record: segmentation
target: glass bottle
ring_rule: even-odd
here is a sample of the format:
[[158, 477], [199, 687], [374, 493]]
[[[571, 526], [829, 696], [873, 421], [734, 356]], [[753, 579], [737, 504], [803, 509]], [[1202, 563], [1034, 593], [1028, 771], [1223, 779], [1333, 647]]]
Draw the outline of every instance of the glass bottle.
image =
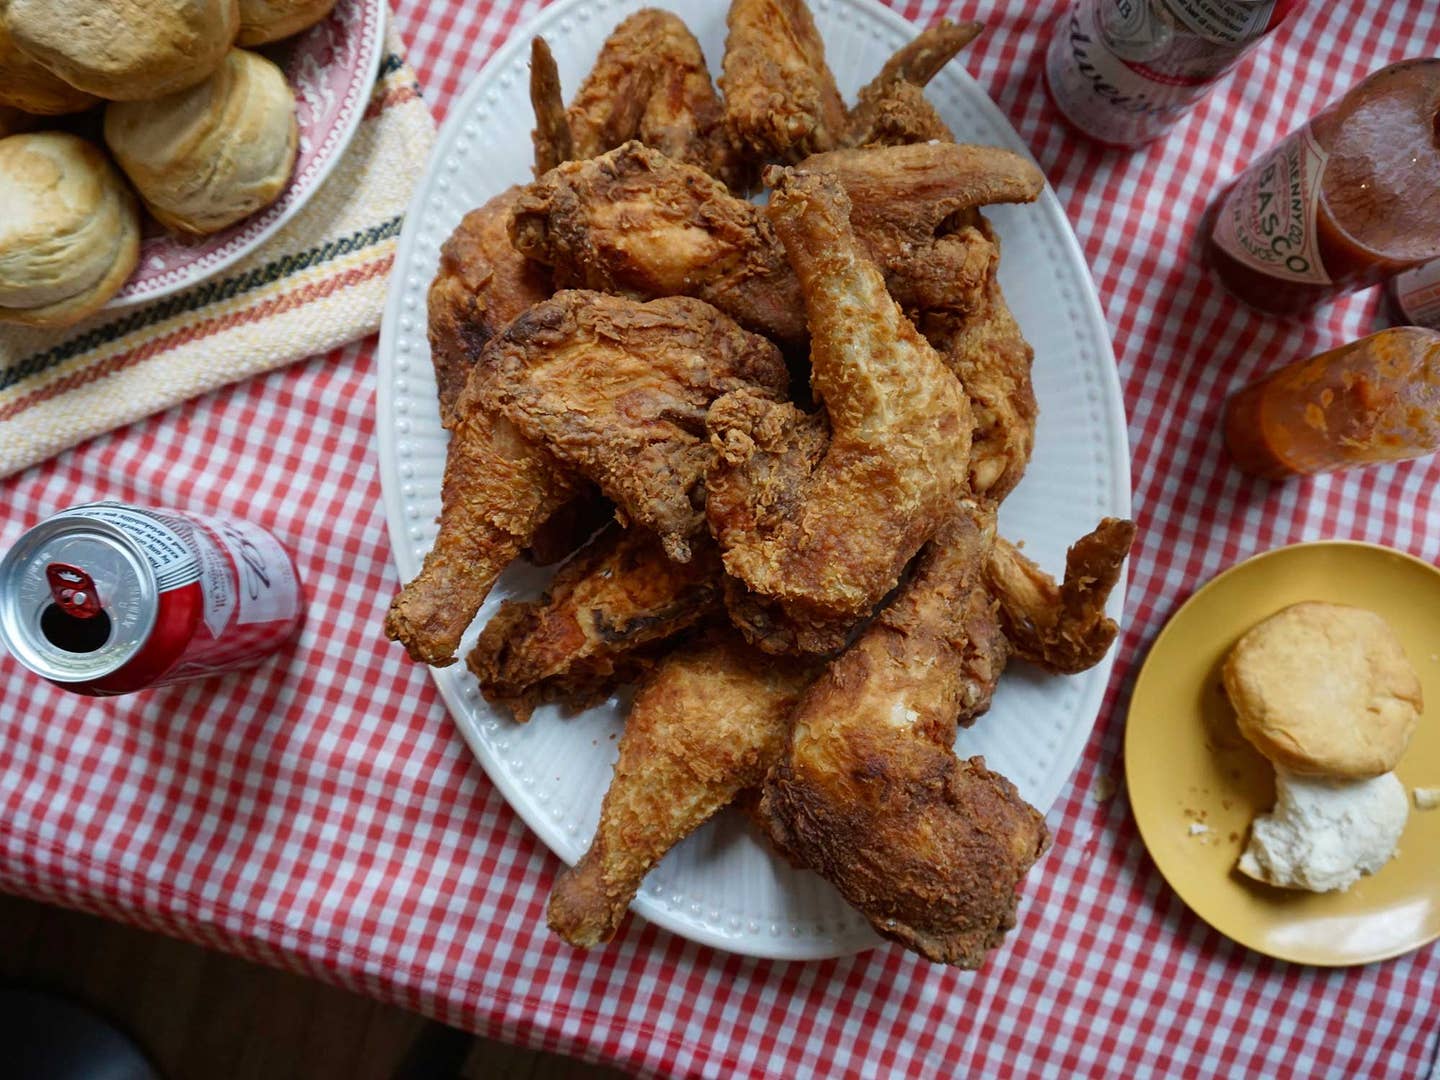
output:
[[1248, 167], [1218, 200], [1210, 224], [1206, 247], [1212, 267], [1228, 289], [1249, 305], [1271, 313], [1295, 314], [1342, 294], [1361, 289], [1440, 255], [1440, 58], [1402, 61], [1372, 74]]
[[1360, 465], [1422, 457], [1440, 449], [1440, 332], [1418, 327], [1400, 327], [1389, 329], [1281, 368], [1231, 396], [1224, 426], [1231, 459], [1245, 472], [1274, 478], [1339, 470]]

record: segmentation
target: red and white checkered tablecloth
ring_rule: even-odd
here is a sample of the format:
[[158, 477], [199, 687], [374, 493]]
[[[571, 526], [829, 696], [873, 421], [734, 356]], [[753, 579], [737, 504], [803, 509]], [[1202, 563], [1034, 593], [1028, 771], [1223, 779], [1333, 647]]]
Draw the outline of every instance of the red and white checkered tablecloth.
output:
[[[1049, 815], [1057, 846], [1028, 880], [1018, 931], [979, 974], [933, 967], [893, 947], [826, 963], [770, 963], [709, 951], [634, 920], [610, 948], [575, 953], [546, 932], [542, 908], [558, 864], [507, 807], [458, 738], [428, 676], [381, 636], [382, 612], [396, 588], [376, 473], [373, 340], [224, 391], [92, 442], [4, 483], [0, 543], [64, 504], [103, 497], [241, 514], [270, 526], [296, 556], [310, 606], [300, 649], [252, 672], [98, 702], [63, 694], [0, 659], [0, 887], [154, 928], [321, 977], [488, 1034], [662, 1075], [1183, 1075], [1428, 1076], [1440, 1037], [1440, 951], [1433, 947], [1364, 968], [1328, 971], [1267, 960], [1210, 931], [1167, 887], [1143, 850], [1123, 791], [1103, 802], [1090, 797], [1100, 777], [1120, 778], [1124, 708], [1138, 660], [1163, 622], [1196, 586], [1252, 552], [1303, 539], [1346, 537], [1380, 542], [1440, 561], [1440, 460], [1273, 486], [1244, 480], [1224, 462], [1218, 422], [1224, 396], [1262, 370], [1367, 332], [1376, 297], [1363, 294], [1303, 323], [1258, 317], [1224, 295], [1197, 263], [1197, 226], [1208, 199], [1250, 158], [1370, 70], [1403, 57], [1440, 53], [1440, 14], [1433, 3], [1313, 2], [1166, 140], [1136, 154], [1101, 150], [1063, 128], [1041, 85], [1042, 49], [1064, 5], [1060, 1], [899, 5], [912, 20], [981, 16], [990, 26], [965, 61], [1030, 144], [1072, 217], [1109, 317], [1129, 412], [1140, 536], [1119, 663], [1103, 713], [1070, 789]], [[442, 115], [466, 80], [534, 5], [405, 0], [397, 15], [431, 104]]]

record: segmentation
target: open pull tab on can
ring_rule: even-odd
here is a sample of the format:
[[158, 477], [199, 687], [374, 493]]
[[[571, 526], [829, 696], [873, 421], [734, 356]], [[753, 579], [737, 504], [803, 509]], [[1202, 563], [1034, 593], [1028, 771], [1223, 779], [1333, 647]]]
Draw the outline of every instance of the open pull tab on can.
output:
[[46, 578], [54, 601], [67, 615], [82, 619], [92, 618], [100, 613], [101, 605], [93, 580], [84, 570], [69, 564], [61, 563], [50, 563], [46, 568]]

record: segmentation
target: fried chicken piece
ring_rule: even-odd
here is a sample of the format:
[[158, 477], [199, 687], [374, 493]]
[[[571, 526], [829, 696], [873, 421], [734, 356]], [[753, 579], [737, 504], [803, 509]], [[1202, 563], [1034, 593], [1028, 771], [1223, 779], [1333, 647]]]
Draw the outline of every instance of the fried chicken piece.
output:
[[[891, 145], [937, 138], [953, 141], [948, 128], [924, 99], [923, 87], [963, 48], [976, 38], [983, 29], [983, 24], [974, 21], [958, 24], [943, 20], [923, 31], [893, 55], [874, 79], [859, 91], [856, 105], [849, 113], [844, 145], [857, 146], [877, 143]], [[923, 138], [897, 138], [895, 103], [904, 103], [904, 107], [920, 124], [910, 129], [915, 134], [927, 127], [937, 133]], [[891, 129], [889, 139], [884, 133], [887, 126]], [[881, 118], [888, 111], [891, 115], [886, 121]]]
[[535, 157], [534, 173], [537, 177], [564, 162], [575, 158], [574, 142], [565, 108], [556, 64], [547, 42], [538, 36], [531, 41], [530, 97], [536, 120], [532, 135]]
[[[510, 234], [517, 250], [556, 269], [557, 285], [595, 289], [641, 298], [685, 294], [708, 301], [748, 328], [792, 349], [804, 343], [807, 332], [798, 281], [762, 208], [727, 194], [722, 184], [633, 142], [594, 160], [565, 164], [529, 186], [514, 210]], [[855, 230], [863, 247], [882, 264], [890, 290], [907, 306], [954, 307], [958, 277], [978, 290], [993, 251], [979, 232], [941, 229], [946, 218], [983, 202], [1033, 200], [1044, 180], [1032, 164], [1009, 150], [948, 144], [841, 151], [808, 159], [806, 166], [835, 173], [852, 197]]]
[[[969, 403], [960, 385], [886, 291], [881, 271], [862, 252], [849, 223], [850, 203], [836, 179], [827, 173], [792, 169], [778, 181], [768, 211], [802, 287], [811, 334], [812, 388], [827, 411], [831, 432], [825, 454], [794, 491], [793, 502], [784, 515], [734, 515], [732, 501], [709, 506], [709, 526], [721, 546], [727, 571], [775, 607], [793, 627], [800, 650], [826, 653], [842, 646], [847, 632], [893, 588], [906, 564], [942, 523], [965, 488], [971, 425]], [[724, 414], [708, 419], [712, 440], [719, 454], [709, 480], [720, 488], [766, 441], [765, 418]]]
[[703, 529], [704, 477], [714, 454], [705, 437], [705, 415], [712, 400], [729, 391], [746, 387], [779, 398], [789, 379], [782, 357], [772, 343], [743, 329], [709, 304], [683, 296], [644, 303], [594, 292], [563, 291], [523, 313], [495, 340], [486, 359], [494, 374], [483, 383], [484, 405], [508, 419], [524, 437], [545, 448], [563, 465], [593, 482], [616, 506], [621, 520], [658, 533], [670, 558], [682, 562], [690, 558], [689, 538]]
[[428, 334], [439, 397], [442, 424], [453, 427], [455, 404], [470, 372], [486, 343], [528, 307], [548, 297], [553, 290], [549, 268], [518, 253], [508, 237], [508, 222], [525, 189], [513, 186], [464, 216], [441, 248], [439, 266], [428, 293]]
[[459, 641], [501, 571], [526, 547], [550, 516], [576, 494], [579, 483], [562, 470], [551, 455], [522, 436], [508, 421], [480, 407], [469, 377], [485, 378], [486, 346], [518, 315], [550, 294], [549, 272], [513, 250], [505, 230], [509, 209], [521, 190], [512, 188], [466, 216], [442, 248], [440, 265], [428, 295], [429, 334], [442, 420], [451, 433], [442, 483], [442, 509], [437, 537], [417, 576], [403, 587], [386, 613], [385, 635], [403, 644], [413, 660], [440, 666], [452, 663]]
[[846, 109], [825, 59], [824, 46], [804, 0], [732, 0], [727, 17], [728, 30], [720, 86], [724, 96], [724, 119], [731, 141], [758, 161], [792, 163], [812, 153], [837, 147], [846, 130]]
[[683, 165], [633, 141], [592, 160], [568, 163], [529, 185], [515, 206], [510, 233], [516, 249], [555, 268], [558, 285], [599, 290], [642, 299], [675, 295], [690, 295], [714, 305], [745, 327], [789, 347], [805, 342], [806, 331], [798, 283], [761, 208], [731, 195], [722, 184], [693, 167]]
[[718, 552], [709, 541], [698, 541], [689, 563], [672, 562], [652, 534], [611, 525], [557, 572], [542, 600], [526, 602], [507, 601], [489, 621], [466, 661], [488, 701], [509, 706], [518, 722], [526, 722], [537, 703], [560, 699], [582, 707], [638, 673], [654, 660], [654, 647], [720, 610], [721, 574]]
[[779, 662], [748, 647], [733, 631], [720, 630], [669, 654], [647, 678], [635, 696], [619, 746], [619, 754], [592, 844], [576, 865], [559, 876], [552, 890], [548, 911], [549, 927], [572, 945], [588, 948], [612, 939], [644, 876], [671, 848], [746, 789], [758, 785], [784, 751], [792, 708], [816, 672], [813, 666], [793, 661]]
[[[970, 310], [999, 256], [989, 235], [969, 222], [978, 218], [973, 209], [995, 203], [1032, 203], [1044, 188], [1044, 174], [1026, 158], [1002, 148], [948, 143], [921, 144], [832, 151], [806, 159], [802, 168], [836, 176], [851, 200], [851, 223], [871, 257], [881, 268], [892, 297], [907, 310]], [[954, 227], [956, 217], [966, 220], [964, 227]]]
[[1068, 674], [1083, 671], [1100, 662], [1119, 631], [1116, 623], [1105, 615], [1105, 605], [1136, 534], [1133, 521], [1105, 517], [1096, 529], [1069, 547], [1063, 583], [1058, 584], [1007, 541], [998, 540], [990, 553], [986, 570], [989, 587], [998, 600], [1005, 633], [1015, 653], [1052, 672]]
[[858, 129], [845, 145], [862, 147], [907, 145], [934, 141], [955, 143], [954, 134], [919, 86], [905, 81], [895, 81], [878, 93], [871, 103], [868, 118], [863, 128]]
[[554, 512], [532, 537], [523, 554], [534, 566], [545, 566], [557, 563], [567, 558], [614, 518], [614, 507], [591, 485], [586, 485], [582, 491]]
[[[730, 145], [724, 126], [724, 110], [711, 79], [701, 47], [682, 20], [672, 13], [647, 7], [625, 18], [607, 38], [594, 65], [565, 113], [570, 146], [558, 133], [537, 144], [537, 175], [561, 161], [592, 158], [634, 138], [677, 161], [693, 164], [741, 192], [747, 189], [754, 170]], [[536, 96], [536, 69], [532, 67], [532, 99], [540, 129], [557, 130], [558, 77], [552, 77], [549, 71], [541, 71], [541, 95]]]
[[998, 630], [984, 583], [985, 534], [971, 517], [961, 514], [927, 550], [914, 577], [894, 602], [804, 695], [796, 709], [789, 748], [765, 784], [761, 810], [781, 845], [823, 876], [883, 934], [935, 961], [976, 969], [1016, 923], [1017, 885], [1050, 843], [1041, 813], [1023, 801], [1010, 781], [986, 769], [982, 758], [958, 759], [953, 749], [958, 719], [993, 686]]

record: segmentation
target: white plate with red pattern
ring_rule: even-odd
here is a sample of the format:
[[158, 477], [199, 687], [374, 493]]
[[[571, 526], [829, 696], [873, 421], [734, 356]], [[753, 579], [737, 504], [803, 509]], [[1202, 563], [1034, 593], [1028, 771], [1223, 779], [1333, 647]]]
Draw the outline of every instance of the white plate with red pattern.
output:
[[329, 17], [295, 37], [256, 49], [280, 65], [296, 97], [299, 135], [296, 164], [289, 184], [275, 203], [218, 234], [196, 239], [180, 238], [147, 218], [137, 269], [107, 305], [108, 309], [156, 300], [191, 286], [227, 268], [263, 244], [302, 208], [337, 164], [351, 140], [368, 105], [384, 51], [385, 0], [338, 0]]
[[[440, 425], [425, 325], [426, 295], [441, 245], [465, 212], [532, 174], [527, 60], [532, 36], [541, 33], [552, 47], [567, 96], [574, 92], [612, 28], [645, 0], [559, 0], [522, 28], [491, 58], [450, 112], [405, 219], [381, 333], [377, 401], [380, 472], [397, 570], [404, 581], [414, 576], [435, 536], [447, 437]], [[1001, 530], [1052, 573], [1062, 569], [1066, 547], [1107, 515], [1130, 515], [1129, 454], [1123, 403], [1106, 325], [1086, 264], [1059, 202], [1047, 188], [1036, 205], [987, 209], [1005, 244], [1000, 276], [1016, 318], [1036, 350], [1034, 378], [1041, 410], [1034, 456], [1024, 480], [1001, 507]], [[684, 937], [729, 951], [772, 958], [810, 959], [854, 953], [881, 943], [869, 925], [823, 880], [780, 859], [737, 814], [722, 813], [674, 849], [648, 876], [633, 906], [635, 913]], [[559, 857], [573, 864], [589, 843], [610, 778], [628, 695], [622, 694], [575, 716], [545, 705], [523, 726], [486, 704], [463, 662], [432, 672], [460, 732], [514, 809]], [[1055, 802], [1077, 763], [1101, 705], [1113, 658], [1071, 678], [1049, 677], [1016, 662], [1002, 680], [990, 713], [958, 737], [957, 747], [1010, 777], [1028, 801], [1045, 810]], [[918, 28], [875, 0], [810, 0], [831, 67], [848, 100]], [[936, 76], [926, 93], [959, 138], [1027, 152], [1020, 138], [964, 67], [963, 55]], [[727, 4], [708, 0], [659, 0], [684, 19], [703, 47], [713, 75], [721, 70]], [[462, 657], [503, 599], [535, 597], [549, 573], [518, 564], [501, 577], [463, 642]], [[1113, 593], [1109, 612], [1118, 618], [1124, 606], [1124, 584]]]

